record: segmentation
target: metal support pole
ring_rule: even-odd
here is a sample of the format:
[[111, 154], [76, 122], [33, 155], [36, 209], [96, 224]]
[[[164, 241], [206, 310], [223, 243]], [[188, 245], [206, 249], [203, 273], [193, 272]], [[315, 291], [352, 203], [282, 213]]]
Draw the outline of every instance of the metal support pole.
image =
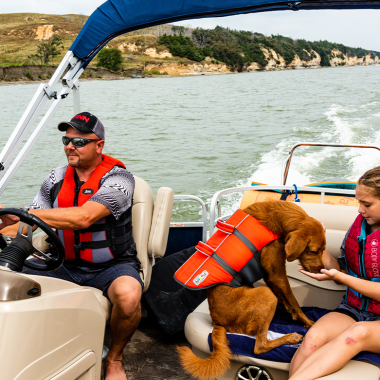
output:
[[74, 111], [74, 115], [76, 115], [80, 113], [80, 93], [79, 88], [75, 88], [77, 87], [73, 88], [73, 101]]
[[42, 108], [48, 99], [56, 99], [57, 96], [54, 88], [68, 66], [75, 67], [79, 60], [74, 56], [72, 51], [68, 51], [50, 80], [47, 84], [41, 84], [38, 88], [36, 92], [24, 113], [0, 154], [0, 164], [2, 165], [0, 168], [0, 179], [4, 174], [4, 169], [6, 170], [10, 162], [16, 153], [24, 139], [28, 131], [38, 115], [41, 113]]
[[[79, 88], [79, 78], [83, 71], [82, 65], [82, 61], [78, 60], [71, 51], [68, 51], [47, 85], [40, 85], [36, 93], [0, 155], [0, 196], [28, 154], [39, 137], [43, 130], [57, 110], [61, 103], [74, 88], [76, 95], [74, 101], [74, 109], [80, 107]], [[8, 165], [23, 141], [26, 133], [36, 118], [41, 112], [42, 107], [48, 99], [55, 99], [53, 103], [11, 165], [7, 168]], [[69, 69], [62, 80], [63, 88], [58, 95], [53, 89], [67, 68]]]
[[58, 97], [43, 118], [31, 135], [28, 140], [19, 153], [16, 158], [12, 163], [9, 169], [0, 181], [0, 195], [3, 193], [6, 187], [15, 174], [30, 151], [48, 123], [57, 110], [62, 100], [66, 98], [71, 89], [67, 88], [63, 88], [60, 93]]

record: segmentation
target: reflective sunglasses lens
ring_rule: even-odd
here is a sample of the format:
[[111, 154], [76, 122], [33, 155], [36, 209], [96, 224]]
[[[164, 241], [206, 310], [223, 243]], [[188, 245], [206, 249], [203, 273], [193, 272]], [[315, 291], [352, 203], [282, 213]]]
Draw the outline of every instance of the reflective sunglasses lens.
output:
[[72, 140], [72, 144], [76, 147], [83, 147], [85, 146], [87, 142], [86, 139], [82, 138], [73, 138]]
[[70, 138], [66, 136], [63, 136], [62, 139], [63, 144], [66, 146], [68, 146], [71, 140], [73, 146], [76, 147], [84, 147], [87, 143], [88, 142], [87, 139], [81, 138]]

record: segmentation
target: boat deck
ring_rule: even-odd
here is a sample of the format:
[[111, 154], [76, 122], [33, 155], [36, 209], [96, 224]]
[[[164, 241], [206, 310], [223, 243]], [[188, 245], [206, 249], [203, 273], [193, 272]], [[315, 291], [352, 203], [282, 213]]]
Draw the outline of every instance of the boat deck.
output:
[[[123, 361], [124, 368], [126, 372], [128, 380], [144, 380], [148, 379], [155, 380], [164, 380], [168, 379], [173, 380], [191, 380], [192, 378], [189, 374], [185, 373], [180, 364], [178, 355], [175, 349], [176, 345], [186, 345], [190, 347], [183, 333], [172, 337], [164, 334], [160, 331], [155, 321], [149, 318], [144, 318], [141, 321], [138, 329], [124, 350]], [[105, 336], [105, 345], [109, 347], [111, 343], [111, 334], [110, 327], [107, 325]], [[104, 380], [104, 372], [105, 366], [103, 361], [101, 380]]]

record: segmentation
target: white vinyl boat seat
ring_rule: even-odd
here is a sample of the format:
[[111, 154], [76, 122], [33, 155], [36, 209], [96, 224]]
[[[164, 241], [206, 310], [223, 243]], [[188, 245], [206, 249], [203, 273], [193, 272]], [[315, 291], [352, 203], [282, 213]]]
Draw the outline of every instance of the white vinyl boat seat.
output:
[[[287, 263], [287, 274], [294, 294], [301, 306], [315, 306], [327, 309], [333, 309], [338, 306], [345, 291], [345, 287], [331, 282], [318, 282], [298, 272], [299, 265], [295, 262]], [[358, 214], [356, 207], [329, 205], [310, 203], [296, 203], [301, 207], [311, 216], [322, 221], [326, 228], [327, 249], [334, 257], [338, 257], [344, 236]], [[207, 300], [202, 303], [187, 318], [185, 326], [185, 334], [195, 354], [202, 358], [206, 358], [211, 354], [208, 343], [208, 336], [212, 329], [212, 322], [209, 312]], [[231, 367], [224, 376], [220, 377], [219, 380], [235, 379], [236, 373], [243, 365], [252, 365], [266, 368], [276, 380], [288, 379], [289, 363], [264, 360], [241, 355], [233, 355]], [[380, 370], [377, 366], [367, 363], [356, 361], [351, 361], [338, 372], [323, 378], [331, 380], [342, 380], [348, 378], [362, 378], [364, 373], [366, 380], [379, 380]], [[255, 286], [266, 285], [261, 279]]]
[[[166, 249], [170, 225], [174, 196], [172, 188], [162, 187], [157, 191], [155, 202], [153, 200], [153, 194], [151, 189], [147, 182], [140, 178], [135, 176], [135, 188], [133, 196], [132, 217], [133, 237], [136, 244], [137, 255], [141, 263], [140, 275], [144, 285], [144, 292], [148, 289], [150, 282], [154, 258], [160, 258], [164, 256]], [[88, 287], [93, 291], [106, 312], [108, 321], [110, 313], [111, 305], [108, 299], [104, 297], [101, 291], [94, 288]], [[37, 234], [33, 239], [33, 244], [38, 248], [44, 251], [48, 251], [48, 245], [45, 241], [46, 234]]]

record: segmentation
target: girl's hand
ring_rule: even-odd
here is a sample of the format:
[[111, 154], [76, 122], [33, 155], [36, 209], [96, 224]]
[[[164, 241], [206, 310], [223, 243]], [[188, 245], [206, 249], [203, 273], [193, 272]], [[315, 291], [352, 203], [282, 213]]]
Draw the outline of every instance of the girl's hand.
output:
[[299, 273], [300, 272], [318, 281], [322, 281], [331, 280], [338, 281], [338, 277], [340, 273], [338, 270], [334, 269], [326, 270], [328, 269], [323, 269], [322, 268], [321, 273], [313, 273], [306, 271], [302, 269], [299, 269]]

